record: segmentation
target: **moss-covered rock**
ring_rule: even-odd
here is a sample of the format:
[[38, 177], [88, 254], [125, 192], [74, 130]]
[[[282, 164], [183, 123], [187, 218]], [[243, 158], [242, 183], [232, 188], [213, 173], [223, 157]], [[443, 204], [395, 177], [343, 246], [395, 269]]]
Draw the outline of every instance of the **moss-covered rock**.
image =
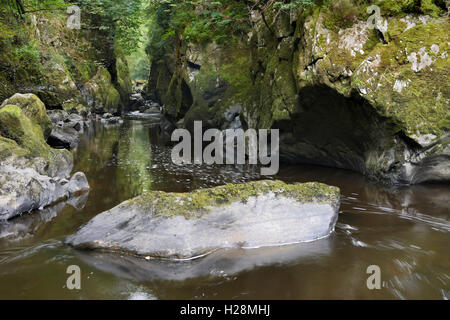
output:
[[130, 76], [129, 68], [128, 67], [127, 62], [124, 57], [118, 57], [116, 60], [117, 79], [118, 89], [121, 99], [122, 103], [128, 103], [131, 92], [132, 93], [133, 89], [133, 85]]
[[32, 94], [18, 94], [20, 93], [14, 95], [10, 98], [6, 100], [1, 104], [0, 109], [8, 105], [12, 105], [19, 106], [27, 117], [36, 124], [40, 126], [42, 130], [43, 136], [45, 139], [48, 138], [51, 133], [52, 129], [52, 125], [51, 121], [46, 112], [45, 106], [42, 102], [36, 95]]
[[[73, 165], [73, 157], [69, 151], [52, 149], [46, 142], [41, 126], [35, 122], [39, 120], [38, 114], [32, 111], [29, 106], [22, 108], [15, 105], [8, 104], [0, 109], [0, 220], [8, 219], [25, 212], [44, 207], [89, 188], [85, 177], [81, 172], [68, 181]], [[19, 98], [15, 96], [16, 101], [20, 102]]]
[[96, 75], [84, 86], [83, 95], [92, 111], [98, 113], [115, 113], [120, 112], [121, 101], [119, 93], [111, 81], [111, 76], [108, 71], [104, 67], [100, 67]]
[[316, 183], [289, 185], [279, 181], [260, 181], [237, 185], [229, 185], [182, 194], [178, 193], [149, 192], [116, 207], [99, 215], [66, 240], [68, 244], [81, 248], [108, 250], [149, 258], [182, 259], [191, 259], [203, 256], [220, 248], [239, 247], [254, 247], [273, 246], [320, 239], [329, 236], [334, 229], [337, 218], [340, 199], [338, 188]]
[[[240, 120], [246, 128], [278, 128], [281, 133], [281, 156], [283, 161], [312, 163], [359, 171], [375, 179], [396, 183], [417, 183], [419, 173], [412, 174], [408, 167], [424, 168], [429, 148], [443, 144], [450, 129], [449, 60], [449, 19], [443, 14], [446, 5], [441, 0], [382, 0], [366, 1], [346, 0], [320, 3], [312, 9], [284, 11], [266, 9], [265, 20], [257, 10], [250, 14], [252, 29], [250, 33], [238, 39], [230, 46], [183, 44], [188, 48], [181, 62], [182, 68], [175, 73], [175, 68], [169, 68], [169, 72], [158, 72], [152, 68], [149, 84], [158, 76], [158, 92], [167, 91], [170, 99], [176, 102], [169, 105], [169, 113], [176, 116], [176, 120], [184, 118], [184, 127], [190, 128], [196, 119], [222, 127], [224, 111], [235, 105], [242, 106]], [[183, 78], [193, 95], [192, 107], [184, 114], [179, 114], [183, 99], [180, 94], [179, 85]], [[374, 31], [368, 23], [371, 14], [365, 10], [374, 3], [381, 8], [382, 20]], [[450, 175], [443, 167], [434, 165], [437, 180], [450, 180]], [[446, 159], [447, 154], [441, 153], [439, 157], [435, 154], [433, 159]], [[434, 180], [431, 174], [423, 174], [429, 180]], [[446, 150], [438, 147], [433, 150]]]

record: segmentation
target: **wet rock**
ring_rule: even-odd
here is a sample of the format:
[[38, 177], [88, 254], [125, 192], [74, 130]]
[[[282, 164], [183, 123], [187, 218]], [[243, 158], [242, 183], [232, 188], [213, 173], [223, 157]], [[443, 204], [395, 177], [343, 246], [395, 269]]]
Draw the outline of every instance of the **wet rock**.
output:
[[157, 107], [152, 107], [147, 109], [143, 112], [145, 113], [148, 114], [160, 114], [161, 112], [159, 108]]
[[39, 118], [30, 116], [18, 106], [12, 105], [7, 105], [0, 109], [0, 220], [5, 220], [29, 211], [47, 206], [61, 199], [69, 197], [75, 193], [88, 189], [80, 174], [75, 175], [74, 179], [69, 181], [65, 180], [70, 178], [70, 173], [73, 167], [73, 157], [69, 151], [52, 149], [45, 141], [42, 128], [38, 124]]
[[12, 161], [3, 161], [0, 170], [0, 179], [1, 183], [0, 196], [0, 220], [6, 220], [25, 212], [29, 212], [33, 210], [43, 208], [60, 200], [69, 198], [78, 194], [89, 190], [89, 185], [85, 176], [83, 173], [76, 173], [68, 183], [66, 179], [57, 176], [52, 177], [39, 173], [35, 168], [22, 166], [18, 163], [12, 163]]
[[69, 116], [69, 115], [66, 111], [62, 110], [48, 110], [47, 113], [53, 124], [54, 125], [58, 124], [60, 122], [64, 122]]
[[119, 117], [110, 117], [108, 118], [102, 118], [101, 121], [104, 125], [113, 125], [122, 124], [123, 122], [123, 120]]
[[76, 148], [79, 142], [79, 134], [77, 130], [73, 128], [69, 127], [57, 127], [52, 130], [51, 136], [47, 139], [47, 143], [51, 146], [55, 148], [62, 148], [66, 149], [71, 150]]
[[237, 185], [230, 185], [183, 194], [158, 192], [150, 192], [122, 204], [97, 216], [65, 241], [70, 245], [80, 248], [116, 251], [144, 257], [175, 259], [190, 259], [203, 256], [221, 248], [243, 247], [248, 248], [274, 246], [317, 240], [329, 236], [334, 229], [337, 219], [340, 200], [338, 188], [316, 183], [289, 185], [279, 181], [261, 181]]
[[72, 197], [67, 201], [62, 201], [31, 214], [24, 215], [8, 221], [0, 221], [0, 240], [14, 241], [34, 236], [44, 229], [47, 223], [56, 219], [60, 212], [68, 205], [72, 206], [78, 211], [83, 209], [88, 199], [89, 193], [85, 192], [77, 196]]
[[161, 121], [162, 115], [159, 113], [145, 113], [138, 111], [132, 111], [134, 112], [127, 113], [125, 116], [125, 118], [132, 120], [146, 120], [154, 122], [158, 122]]

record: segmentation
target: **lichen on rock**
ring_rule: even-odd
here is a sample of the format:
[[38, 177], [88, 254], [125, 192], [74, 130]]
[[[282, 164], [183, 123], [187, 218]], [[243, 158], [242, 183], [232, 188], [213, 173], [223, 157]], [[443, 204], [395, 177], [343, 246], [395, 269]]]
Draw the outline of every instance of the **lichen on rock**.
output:
[[184, 194], [159, 192], [155, 191], [141, 195], [97, 216], [75, 234], [66, 239], [66, 243], [79, 248], [112, 251], [149, 258], [178, 259], [192, 259], [201, 257], [211, 252], [222, 248], [239, 247], [251, 248], [255, 247], [274, 246], [317, 240], [329, 236], [334, 229], [337, 219], [340, 197], [339, 188], [315, 183], [289, 185], [279, 181], [259, 181], [243, 184], [229, 185], [208, 189], [203, 189]]
[[[81, 172], [71, 184], [69, 181], [73, 165], [73, 156], [69, 151], [53, 149], [47, 144], [44, 135], [48, 127], [47, 119], [50, 123], [50, 132], [52, 127], [51, 121], [46, 112], [43, 104], [35, 95], [15, 95], [4, 103], [0, 109], [0, 220], [8, 219], [25, 212], [47, 206], [61, 199], [66, 198], [76, 193], [89, 189], [87, 182], [81, 183], [80, 175], [85, 176]], [[15, 103], [19, 105], [10, 104]]]

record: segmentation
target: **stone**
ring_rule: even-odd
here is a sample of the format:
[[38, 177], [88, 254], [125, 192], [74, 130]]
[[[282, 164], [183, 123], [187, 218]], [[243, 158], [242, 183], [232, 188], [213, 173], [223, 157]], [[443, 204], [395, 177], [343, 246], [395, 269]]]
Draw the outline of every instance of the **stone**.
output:
[[21, 108], [24, 112], [24, 114], [41, 127], [45, 138], [46, 138], [50, 135], [52, 128], [52, 123], [49, 117], [46, 112], [46, 108], [44, 104], [36, 95], [32, 94], [23, 94], [17, 93], [10, 98], [5, 100], [1, 105], [0, 109], [8, 105], [15, 105]]
[[340, 201], [340, 193], [338, 188], [316, 183], [290, 185], [279, 181], [260, 181], [236, 185], [229, 185], [208, 189], [203, 189], [184, 194], [153, 191], [123, 203], [116, 207], [95, 217], [75, 234], [66, 239], [67, 244], [83, 249], [95, 249], [113, 251], [143, 257], [171, 259], [191, 259], [201, 257], [219, 249], [240, 247], [247, 248], [276, 246], [317, 240], [328, 237], [333, 231], [337, 220]]
[[51, 146], [55, 148], [64, 148], [70, 150], [75, 149], [79, 142], [79, 137], [78, 133], [76, 129], [72, 127], [57, 127], [52, 130], [51, 136], [47, 139], [47, 143]]
[[52, 149], [46, 142], [41, 127], [33, 121], [32, 113], [29, 117], [20, 107], [13, 105], [7, 105], [0, 109], [0, 220], [9, 219], [26, 212], [45, 207], [89, 188], [86, 180], [81, 173], [76, 175], [68, 181], [73, 165], [73, 157], [69, 151]]
[[159, 108], [155, 107], [150, 107], [152, 108], [144, 109], [146, 110], [142, 113], [151, 114], [160, 114], [161, 112]]

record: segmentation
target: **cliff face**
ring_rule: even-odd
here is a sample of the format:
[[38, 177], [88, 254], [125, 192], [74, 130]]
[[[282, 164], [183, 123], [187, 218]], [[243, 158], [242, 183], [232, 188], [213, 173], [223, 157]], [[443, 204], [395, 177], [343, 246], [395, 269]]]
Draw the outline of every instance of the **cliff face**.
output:
[[27, 15], [23, 18], [19, 18], [4, 12], [0, 12], [0, 102], [17, 92], [24, 93], [34, 93], [43, 101], [48, 109], [63, 109], [70, 112], [109, 112], [116, 113], [121, 111], [121, 102], [125, 102], [131, 90], [131, 82], [125, 60], [122, 55], [101, 32], [87, 29], [79, 30], [72, 30], [67, 27], [67, 16], [63, 14], [47, 13]]
[[370, 29], [367, 20], [353, 19], [344, 24], [337, 23], [332, 9], [317, 8], [303, 12], [266, 13], [264, 22], [259, 12], [248, 14], [253, 26], [247, 36], [242, 37], [230, 47], [219, 46], [213, 43], [202, 46], [181, 42], [162, 60], [154, 61], [151, 68], [148, 90], [151, 95], [165, 105], [165, 111], [173, 121], [191, 128], [193, 120], [203, 120], [211, 127], [223, 127], [279, 128], [281, 133], [281, 156], [284, 161], [295, 163], [311, 163], [355, 170], [378, 180], [410, 184], [428, 181], [450, 181], [450, 113], [448, 76], [449, 72], [449, 17], [430, 11], [430, 15], [396, 12], [390, 7], [377, 29]]

